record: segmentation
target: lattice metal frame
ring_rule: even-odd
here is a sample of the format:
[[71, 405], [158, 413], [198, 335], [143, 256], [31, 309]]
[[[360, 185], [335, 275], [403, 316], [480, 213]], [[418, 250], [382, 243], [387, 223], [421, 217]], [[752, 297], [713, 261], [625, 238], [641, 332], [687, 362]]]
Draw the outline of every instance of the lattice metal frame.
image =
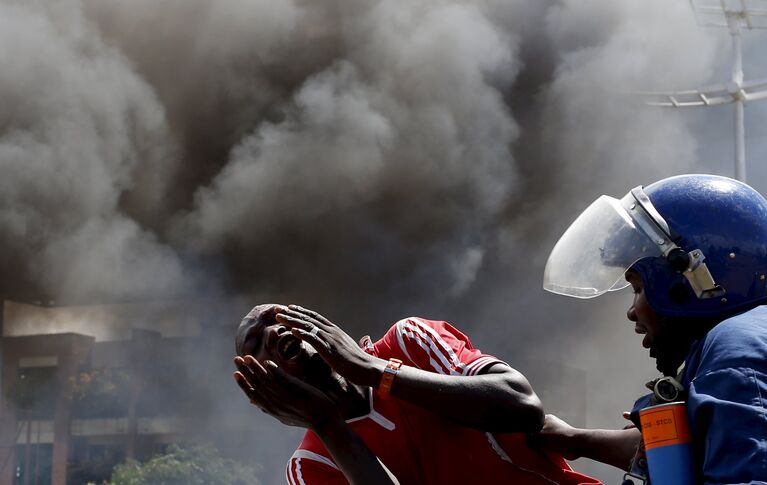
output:
[[689, 0], [700, 25], [708, 27], [723, 27], [732, 28], [735, 23], [738, 28], [755, 29], [767, 29], [767, 0]]
[[652, 106], [675, 108], [706, 107], [733, 103], [735, 108], [735, 177], [744, 182], [746, 178], [744, 109], [745, 103], [767, 98], [767, 78], [744, 82], [742, 62], [741, 30], [767, 29], [767, 0], [689, 0], [700, 25], [708, 27], [727, 27], [732, 37], [732, 73], [728, 84], [716, 85], [694, 90], [638, 93], [644, 98], [645, 104]]

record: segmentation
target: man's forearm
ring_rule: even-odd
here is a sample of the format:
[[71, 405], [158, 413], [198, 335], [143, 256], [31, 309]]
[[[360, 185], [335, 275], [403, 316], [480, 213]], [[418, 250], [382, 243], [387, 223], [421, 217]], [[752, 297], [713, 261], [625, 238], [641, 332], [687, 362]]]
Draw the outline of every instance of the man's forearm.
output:
[[372, 452], [357, 434], [340, 418], [326, 421], [311, 428], [317, 434], [351, 485], [400, 485], [396, 478]]
[[467, 426], [473, 427], [484, 431], [505, 432], [534, 432], [540, 430], [543, 423], [543, 411], [539, 400], [521, 374], [505, 366], [501, 367], [503, 371], [473, 376], [456, 376], [436, 374], [411, 367], [403, 366], [396, 377], [391, 390], [392, 396], [415, 404]]

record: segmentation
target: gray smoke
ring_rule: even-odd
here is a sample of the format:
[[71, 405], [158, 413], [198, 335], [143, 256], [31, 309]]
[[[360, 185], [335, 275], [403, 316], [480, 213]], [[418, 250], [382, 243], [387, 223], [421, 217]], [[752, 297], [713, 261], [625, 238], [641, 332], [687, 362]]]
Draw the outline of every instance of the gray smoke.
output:
[[[456, 296], [471, 286], [498, 231], [510, 218], [512, 235], [518, 218], [515, 209], [520, 200], [552, 201], [577, 186], [600, 190], [591, 178], [598, 169], [603, 181], [617, 180], [634, 166], [687, 168], [694, 158], [694, 143], [684, 123], [638, 106], [620, 92], [636, 88], [693, 83], [711, 73], [711, 45], [684, 8], [648, 3], [621, 5], [559, 3], [544, 9], [530, 4], [416, 2], [406, 6], [391, 2], [334, 2], [322, 6], [289, 2], [231, 2], [115, 2], [16, 3], [4, 4], [10, 76], [3, 77], [6, 105], [2, 142], [5, 179], [3, 228], [10, 254], [23, 254], [20, 274], [52, 295], [84, 299], [181, 293], [213, 281], [229, 290], [306, 291], [322, 302], [348, 287], [379, 298]], [[515, 81], [524, 65], [539, 78], [534, 91], [515, 94]], [[525, 114], [522, 145], [513, 112], [516, 105]], [[3, 263], [14, 268], [19, 258]]]
[[[521, 366], [539, 356], [587, 369], [592, 387], [608, 394], [590, 412], [590, 424], [608, 425], [641, 389], [641, 379], [653, 369], [622, 321], [624, 301], [572, 302], [541, 292], [540, 281], [546, 254], [571, 219], [600, 193], [622, 195], [631, 187], [677, 173], [698, 170], [712, 124], [700, 115], [686, 116], [642, 106], [629, 92], [652, 89], [683, 89], [710, 83], [725, 52], [716, 36], [698, 26], [686, 2], [650, 1], [419, 1], [175, 0], [23, 2], [0, 2], [0, 97], [0, 235], [0, 288], [7, 297], [86, 302], [183, 296], [256, 295], [314, 305], [339, 321], [356, 322], [353, 333], [378, 332], [394, 319], [413, 313], [453, 320], [485, 347]], [[626, 360], [628, 387], [602, 385], [619, 380], [603, 362]]]
[[0, 83], [3, 107], [0, 111], [0, 161], [2, 165], [0, 219], [2, 242], [3, 293], [27, 297], [25, 283], [53, 295], [80, 295], [133, 297], [157, 290], [168, 291], [179, 284], [182, 269], [176, 253], [120, 209], [120, 198], [142, 177], [136, 177], [136, 169], [149, 165], [159, 172], [173, 152], [163, 108], [152, 87], [131, 69], [129, 61], [117, 50], [105, 44], [82, 15], [78, 3], [37, 4], [24, 2], [0, 4], [0, 53], [4, 68]]
[[208, 186], [196, 192], [193, 212], [184, 218], [176, 237], [198, 236], [196, 249], [206, 254], [218, 253], [223, 246], [236, 247], [228, 256], [250, 271], [243, 278], [272, 288], [295, 287], [326, 300], [342, 288], [357, 288], [365, 293], [391, 297], [421, 290], [436, 280], [447, 294], [459, 292], [470, 283], [481, 262], [487, 228], [497, 217], [514, 181], [510, 147], [518, 131], [493, 81], [508, 85], [517, 67], [512, 40], [494, 28], [475, 6], [428, 3], [409, 6], [382, 3], [358, 4], [350, 8], [339, 5], [338, 25], [343, 51], [322, 70], [306, 78], [281, 109], [279, 121], [264, 121], [234, 146], [227, 165]]

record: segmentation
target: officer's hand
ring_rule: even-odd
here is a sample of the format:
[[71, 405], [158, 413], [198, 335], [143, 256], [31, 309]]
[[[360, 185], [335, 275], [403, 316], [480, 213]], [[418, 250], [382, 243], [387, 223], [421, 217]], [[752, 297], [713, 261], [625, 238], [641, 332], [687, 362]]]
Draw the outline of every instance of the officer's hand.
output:
[[321, 315], [315, 312], [296, 305], [290, 305], [289, 307], [280, 309], [276, 316], [278, 322], [290, 328], [293, 335], [311, 345], [332, 368], [338, 373], [354, 383], [374, 387], [378, 385], [382, 372], [386, 365], [385, 361], [364, 352], [352, 338], [337, 326]]
[[577, 450], [575, 441], [578, 429], [571, 426], [567, 423], [554, 415], [548, 414], [545, 417], [544, 425], [539, 433], [530, 437], [531, 444], [535, 446], [559, 453], [567, 460], [572, 460], [582, 457], [581, 453]]

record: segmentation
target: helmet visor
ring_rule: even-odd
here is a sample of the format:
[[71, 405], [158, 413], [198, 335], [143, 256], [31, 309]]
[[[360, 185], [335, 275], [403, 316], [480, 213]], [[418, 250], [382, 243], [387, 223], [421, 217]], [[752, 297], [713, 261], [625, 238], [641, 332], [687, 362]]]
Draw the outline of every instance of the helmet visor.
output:
[[631, 192], [621, 200], [603, 195], [591, 204], [570, 226], [556, 244], [549, 256], [545, 269], [543, 287], [550, 292], [580, 298], [592, 298], [603, 294], [608, 291], [618, 290], [628, 286], [623, 274], [637, 261], [645, 257], [663, 256], [660, 247], [638, 227], [635, 217], [641, 217], [644, 213], [636, 204]]

